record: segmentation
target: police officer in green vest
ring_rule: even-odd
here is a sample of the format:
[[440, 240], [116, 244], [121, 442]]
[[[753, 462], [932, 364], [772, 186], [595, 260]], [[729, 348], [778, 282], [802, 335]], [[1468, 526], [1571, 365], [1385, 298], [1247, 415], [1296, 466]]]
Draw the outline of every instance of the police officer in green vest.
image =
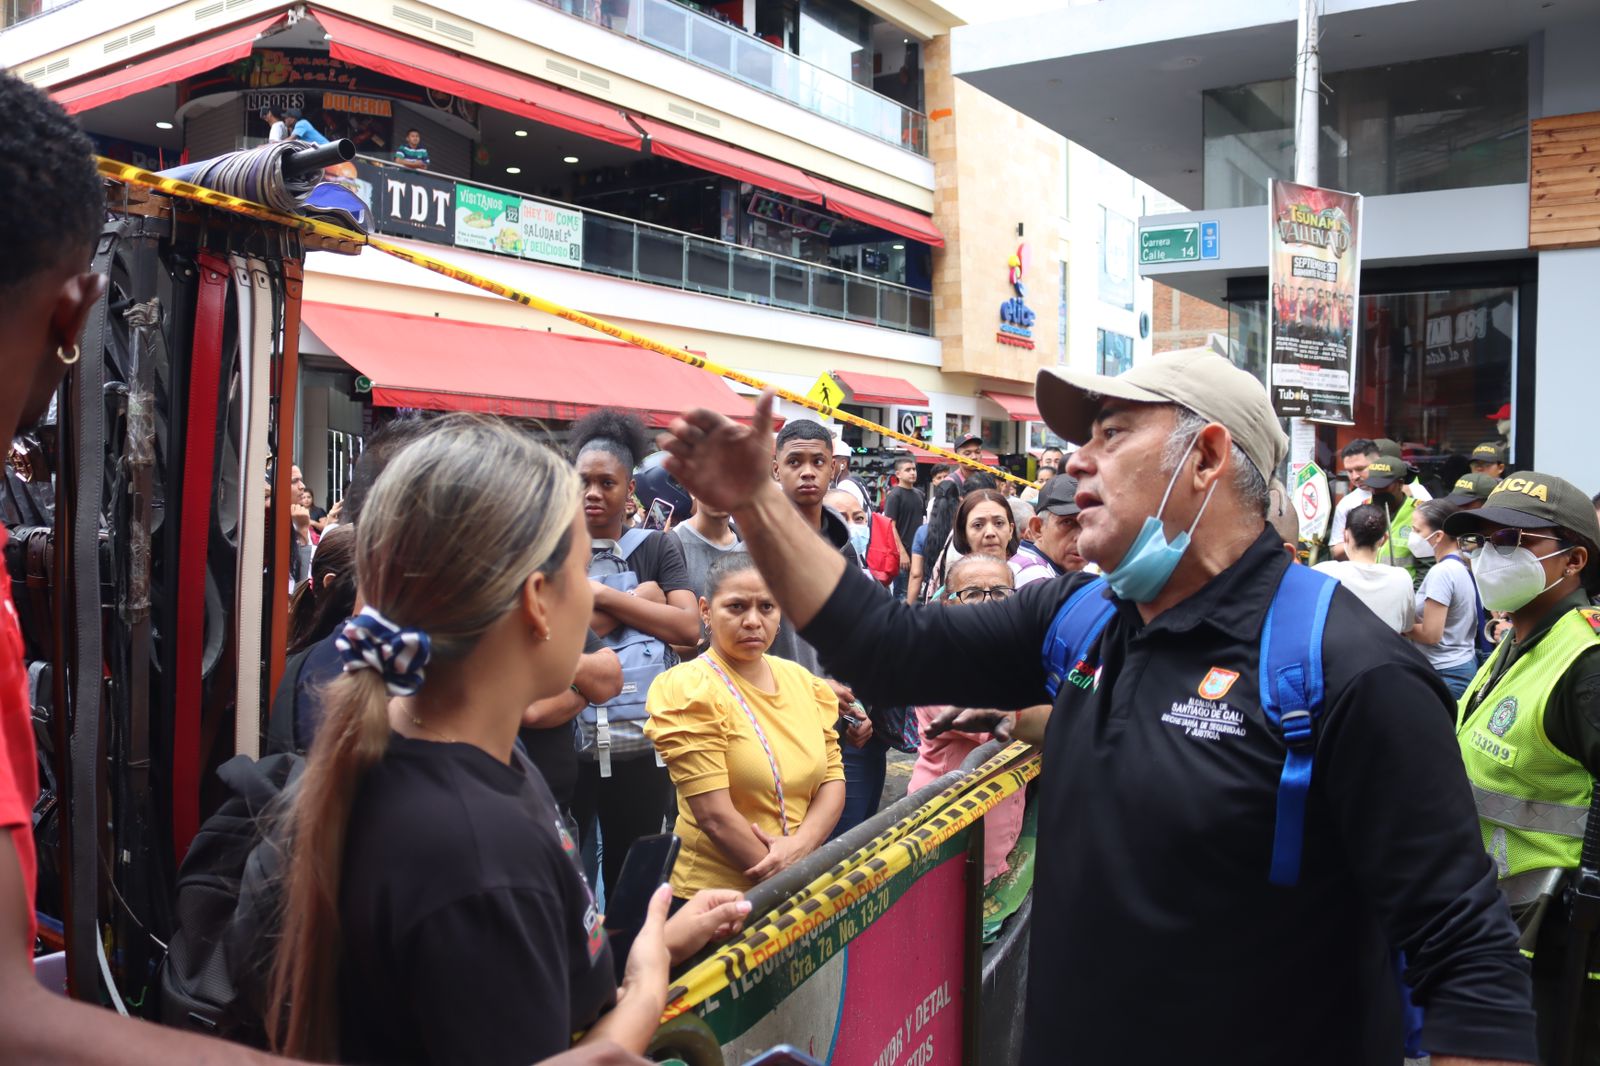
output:
[[1415, 583], [1418, 577], [1416, 563], [1408, 545], [1412, 514], [1417, 502], [1407, 491], [1407, 483], [1412, 477], [1411, 467], [1402, 459], [1388, 454], [1381, 454], [1369, 463], [1366, 474], [1366, 487], [1371, 491], [1372, 503], [1384, 508], [1389, 522], [1389, 536], [1387, 542], [1379, 551], [1377, 561], [1404, 568]]
[[[1481, 509], [1455, 513], [1444, 524], [1469, 558], [1482, 601], [1487, 609], [1509, 613], [1512, 629], [1461, 695], [1458, 711], [1458, 739], [1477, 804], [1484, 842], [1499, 872], [1499, 884], [1523, 930], [1522, 950], [1534, 958], [1534, 989], [1542, 1060], [1600, 1065], [1600, 953], [1589, 944], [1582, 978], [1572, 976], [1567, 888], [1580, 861], [1582, 841], [1600, 768], [1600, 612], [1589, 607], [1589, 595], [1600, 588], [1600, 521], [1586, 494], [1558, 477], [1526, 471], [1500, 481]], [[1581, 984], [1580, 1054], [1563, 1057], [1570, 1018], [1566, 998]]]

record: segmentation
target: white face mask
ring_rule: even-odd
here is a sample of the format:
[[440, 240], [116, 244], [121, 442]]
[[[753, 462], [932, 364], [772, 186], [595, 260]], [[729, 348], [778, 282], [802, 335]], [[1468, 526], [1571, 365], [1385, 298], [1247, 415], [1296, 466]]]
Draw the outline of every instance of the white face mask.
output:
[[1509, 612], [1518, 611], [1562, 579], [1546, 583], [1542, 561], [1572, 550], [1568, 548], [1537, 557], [1528, 549], [1519, 546], [1508, 556], [1491, 547], [1486, 547], [1476, 553], [1472, 560], [1473, 576], [1485, 608], [1496, 611]]
[[1435, 550], [1430, 541], [1432, 534], [1425, 536], [1411, 529], [1407, 535], [1407, 546], [1412, 556], [1418, 558], [1434, 558]]

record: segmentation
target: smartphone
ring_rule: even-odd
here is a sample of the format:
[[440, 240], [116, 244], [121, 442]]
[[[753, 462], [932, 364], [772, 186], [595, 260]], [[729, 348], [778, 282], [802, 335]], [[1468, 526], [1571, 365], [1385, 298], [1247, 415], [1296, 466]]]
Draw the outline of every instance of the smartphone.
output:
[[647, 512], [644, 524], [645, 529], [666, 531], [670, 526], [676, 508], [673, 504], [661, 498], [657, 498], [651, 504]]
[[629, 948], [644, 923], [652, 896], [660, 885], [668, 881], [681, 846], [681, 840], [676, 834], [666, 833], [640, 838], [629, 849], [613, 890], [609, 895], [604, 923], [609, 933], [614, 962], [620, 979]]
[[776, 1046], [750, 1060], [745, 1066], [822, 1066], [821, 1062], [791, 1045], [784, 1044]]

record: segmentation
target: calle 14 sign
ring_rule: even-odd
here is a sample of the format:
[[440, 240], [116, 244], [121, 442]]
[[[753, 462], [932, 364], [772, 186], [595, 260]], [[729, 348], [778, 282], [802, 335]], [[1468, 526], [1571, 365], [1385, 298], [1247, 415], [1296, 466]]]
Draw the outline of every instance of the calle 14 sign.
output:
[[1025, 243], [1018, 246], [1017, 251], [1008, 259], [1008, 278], [1015, 293], [1013, 297], [1003, 302], [1000, 308], [1000, 322], [997, 339], [1000, 343], [1033, 350], [1032, 329], [1036, 319], [1036, 313], [1025, 304], [1026, 288], [1023, 280], [1031, 260], [1030, 247]]

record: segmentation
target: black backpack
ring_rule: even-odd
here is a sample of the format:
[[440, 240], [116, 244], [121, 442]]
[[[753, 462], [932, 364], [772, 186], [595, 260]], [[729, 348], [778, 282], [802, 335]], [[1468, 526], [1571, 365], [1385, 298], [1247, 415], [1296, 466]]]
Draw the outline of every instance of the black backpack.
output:
[[216, 771], [232, 794], [202, 826], [178, 870], [175, 929], [160, 979], [160, 1020], [166, 1025], [202, 1032], [257, 1047], [267, 1046], [265, 1017], [271, 970], [279, 932], [278, 896], [286, 862], [287, 810], [304, 767], [303, 756], [283, 752], [254, 761], [242, 755], [230, 759]]

